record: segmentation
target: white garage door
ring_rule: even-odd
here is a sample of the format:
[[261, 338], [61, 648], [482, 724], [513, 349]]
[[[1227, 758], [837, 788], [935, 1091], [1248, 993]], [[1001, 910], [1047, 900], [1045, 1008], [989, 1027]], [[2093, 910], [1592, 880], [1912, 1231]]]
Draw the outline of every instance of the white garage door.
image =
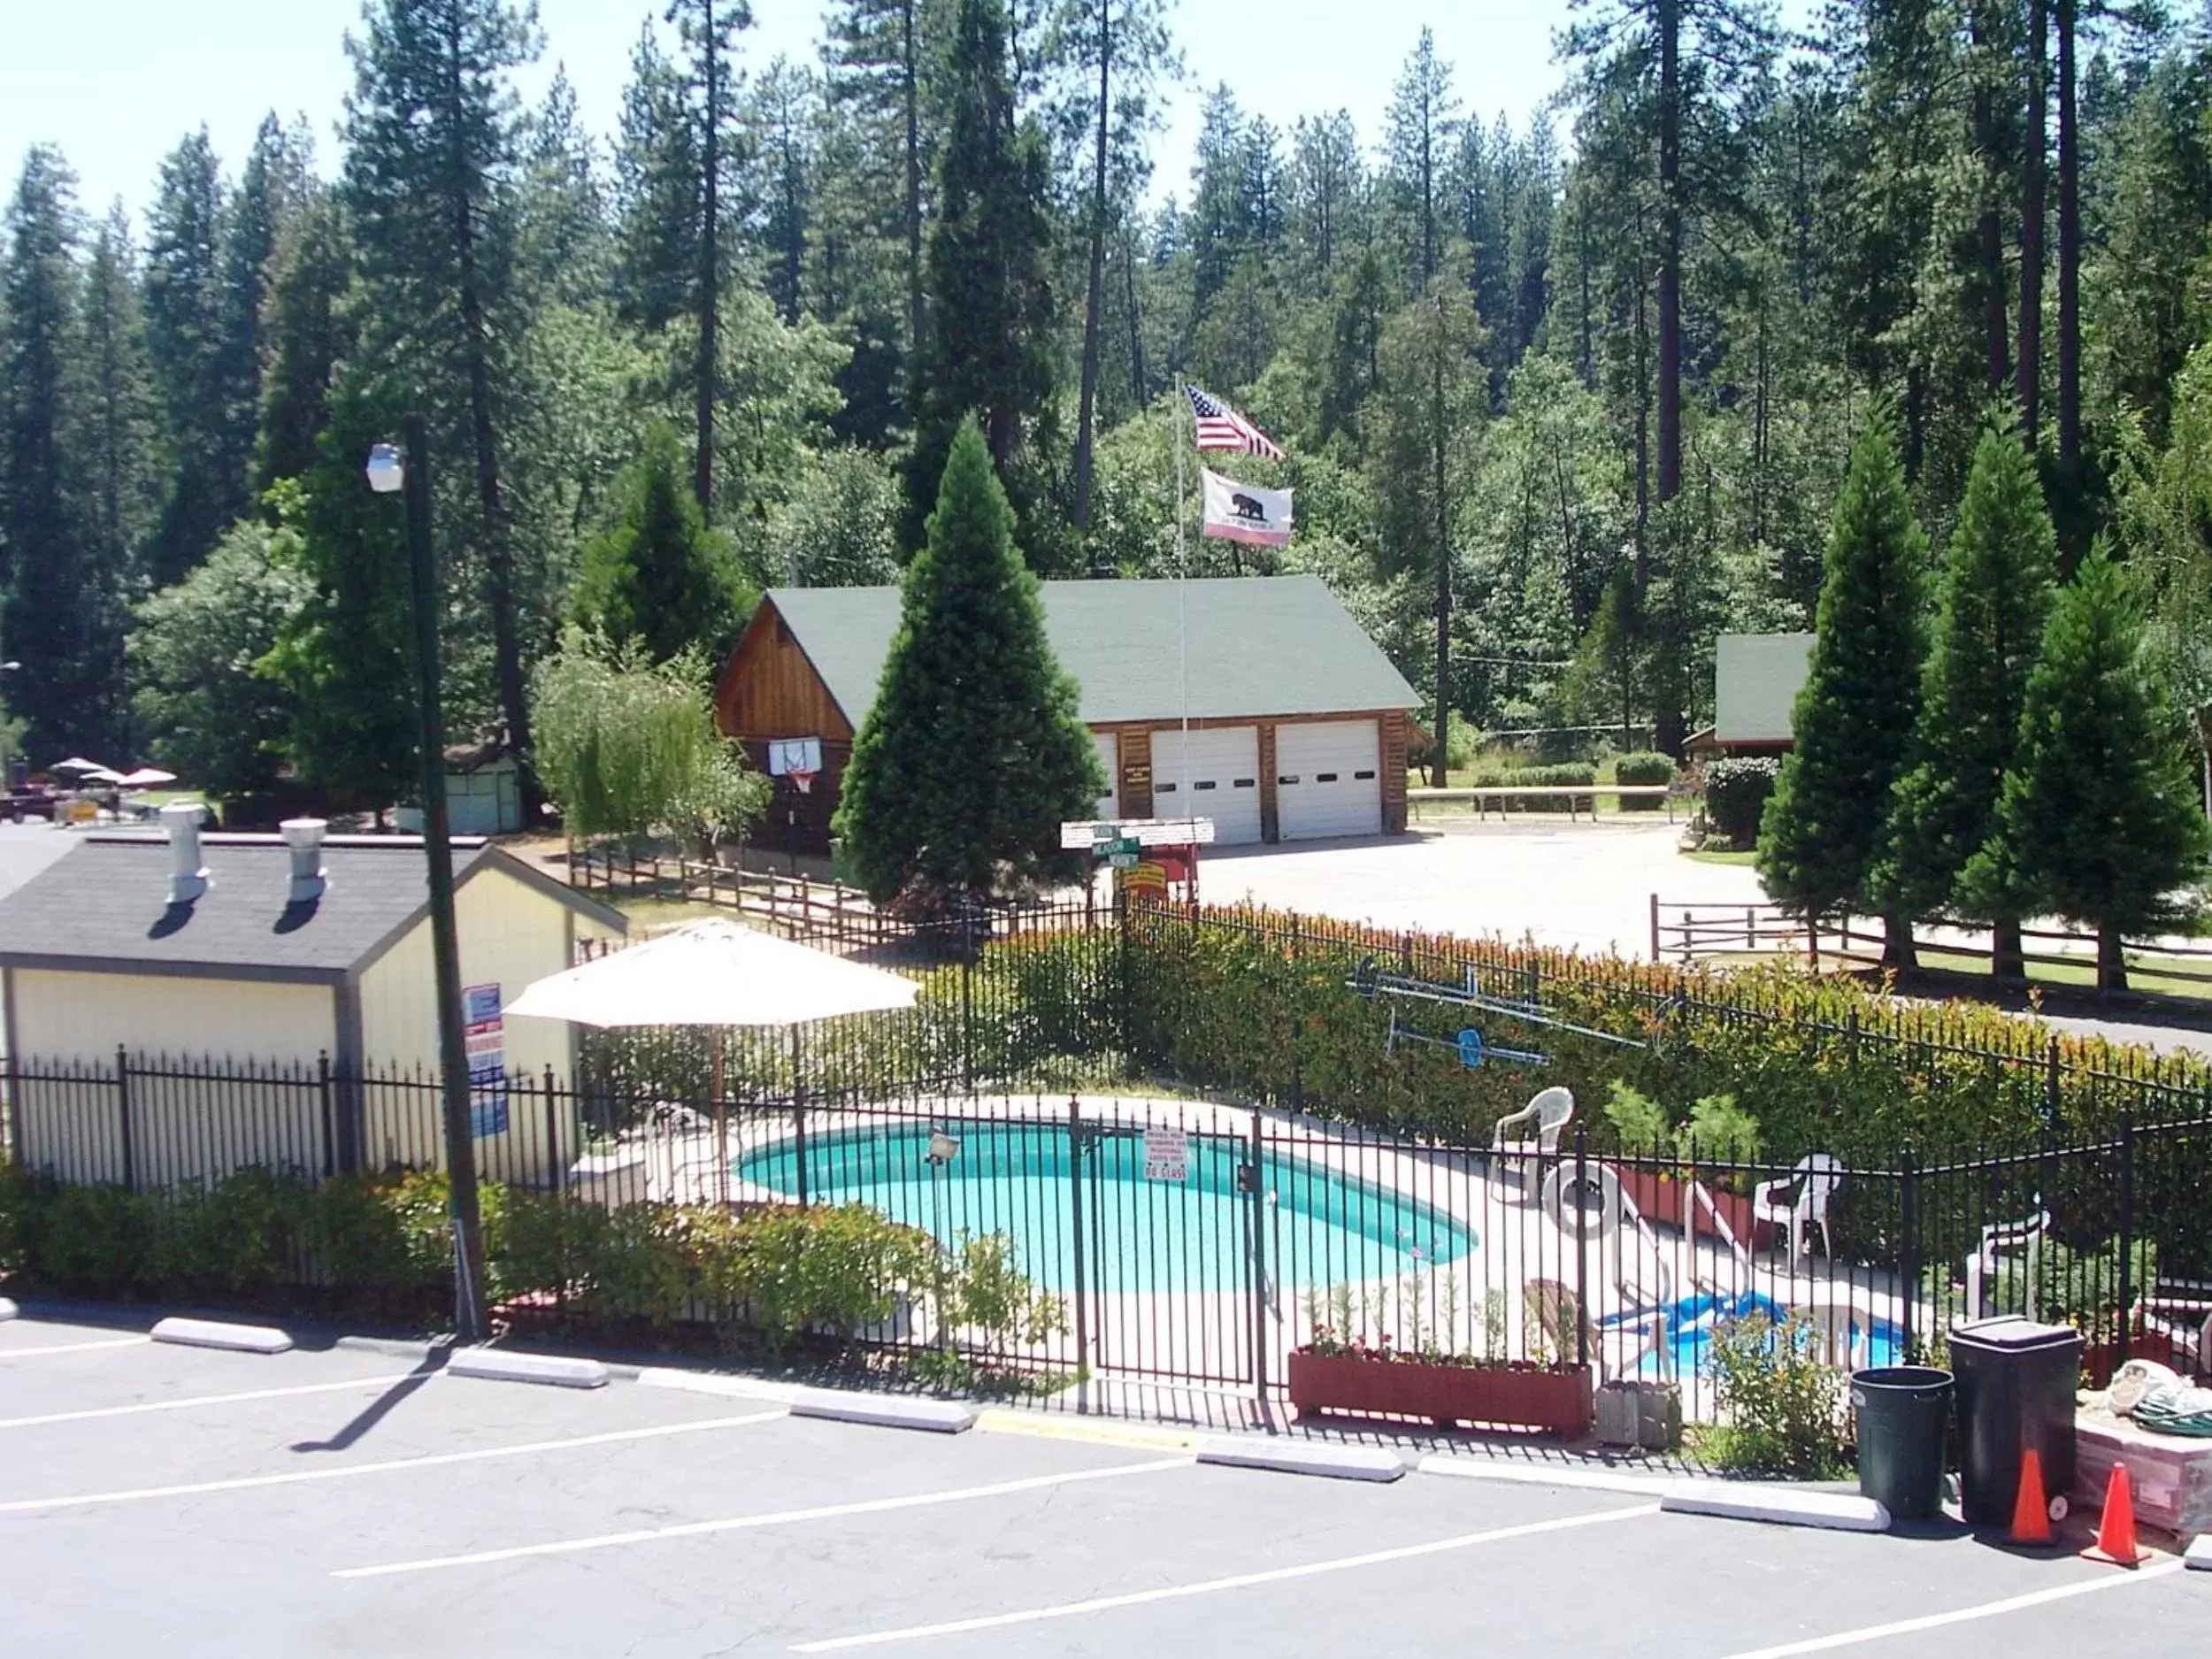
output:
[[1106, 792], [1099, 798], [1094, 816], [1099, 820], [1110, 820], [1118, 818], [1118, 741], [1113, 733], [1094, 733], [1094, 739], [1102, 769], [1108, 781]]
[[1215, 820], [1217, 844], [1257, 842], [1262, 835], [1257, 726], [1183, 731], [1176, 729], [1153, 731], [1154, 813], [1159, 818], [1206, 817]]
[[1280, 834], [1284, 840], [1375, 834], [1383, 827], [1378, 722], [1362, 721], [1279, 725], [1275, 730]]

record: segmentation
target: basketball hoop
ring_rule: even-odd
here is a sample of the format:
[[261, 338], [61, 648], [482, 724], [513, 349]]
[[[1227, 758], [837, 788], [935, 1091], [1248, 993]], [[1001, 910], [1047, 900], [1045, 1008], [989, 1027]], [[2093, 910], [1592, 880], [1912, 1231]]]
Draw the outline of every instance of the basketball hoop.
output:
[[810, 794], [815, 774], [812, 771], [793, 770], [786, 774], [800, 795]]

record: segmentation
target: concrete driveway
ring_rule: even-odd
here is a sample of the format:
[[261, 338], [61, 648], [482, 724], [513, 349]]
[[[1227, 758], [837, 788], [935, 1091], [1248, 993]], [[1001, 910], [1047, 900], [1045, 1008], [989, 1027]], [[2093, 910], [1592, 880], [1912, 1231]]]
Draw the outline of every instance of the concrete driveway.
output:
[[1202, 890], [1208, 902], [1253, 902], [1387, 927], [1517, 939], [1529, 933], [1543, 944], [1642, 958], [1649, 954], [1649, 901], [1654, 893], [1671, 901], [1750, 904], [1764, 898], [1752, 869], [1691, 860], [1677, 851], [1683, 826], [1608, 819], [1596, 822], [1486, 822], [1445, 828], [1425, 826], [1407, 835], [1230, 849], [1210, 853], [1202, 865]]

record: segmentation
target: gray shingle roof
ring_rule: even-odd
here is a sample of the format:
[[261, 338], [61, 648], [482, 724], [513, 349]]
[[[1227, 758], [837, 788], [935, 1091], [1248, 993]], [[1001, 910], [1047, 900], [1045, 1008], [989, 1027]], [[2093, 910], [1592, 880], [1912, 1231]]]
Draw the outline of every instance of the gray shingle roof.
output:
[[[1042, 584], [1048, 636], [1060, 663], [1081, 687], [1080, 714], [1086, 723], [1320, 714], [1416, 707], [1421, 699], [1317, 576], [1053, 582]], [[897, 588], [775, 588], [768, 595], [856, 729], [872, 705], [901, 611]]]
[[[90, 837], [0, 902], [0, 964], [79, 961], [111, 971], [139, 964], [150, 972], [335, 979], [357, 966], [427, 907], [426, 868], [419, 841], [396, 839], [384, 845], [326, 842], [320, 861], [328, 879], [319, 901], [288, 910], [290, 853], [274, 840], [204, 837], [203, 863], [211, 878], [208, 891], [190, 905], [171, 907], [166, 901], [172, 856], [165, 839], [157, 836]], [[487, 845], [456, 843], [453, 858], [457, 881], [495, 865], [557, 894], [579, 909], [602, 915], [601, 908]]]

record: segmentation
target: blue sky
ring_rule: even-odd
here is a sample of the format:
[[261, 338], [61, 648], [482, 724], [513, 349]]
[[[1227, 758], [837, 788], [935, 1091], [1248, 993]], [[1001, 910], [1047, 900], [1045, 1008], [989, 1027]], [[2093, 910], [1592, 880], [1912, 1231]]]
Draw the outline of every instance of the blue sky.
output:
[[[144, 207], [160, 157], [186, 132], [204, 121], [226, 165], [234, 169], [264, 111], [309, 116], [326, 171], [336, 151], [334, 127], [350, 77], [341, 35], [359, 19], [358, 0], [0, 0], [0, 165], [11, 187], [26, 147], [39, 140], [60, 143], [81, 176], [83, 204], [97, 211], [119, 194], [135, 213]], [[1299, 115], [1348, 108], [1366, 141], [1377, 138], [1394, 75], [1427, 21], [1455, 69], [1462, 103], [1488, 121], [1502, 109], [1518, 124], [1560, 84], [1550, 39], [1566, 16], [1564, 0], [1180, 0], [1171, 16], [1190, 70], [1187, 85], [1171, 90], [1171, 127], [1155, 149], [1160, 192], [1184, 189], [1201, 89], [1225, 80], [1244, 104], [1286, 129]], [[603, 135], [613, 129], [630, 50], [641, 24], [664, 8], [653, 0], [539, 0], [547, 52], [523, 83], [534, 97], [561, 63], [576, 88], [586, 119]], [[754, 0], [755, 23], [743, 49], [757, 65], [780, 52], [811, 58], [820, 31], [819, 0]]]

